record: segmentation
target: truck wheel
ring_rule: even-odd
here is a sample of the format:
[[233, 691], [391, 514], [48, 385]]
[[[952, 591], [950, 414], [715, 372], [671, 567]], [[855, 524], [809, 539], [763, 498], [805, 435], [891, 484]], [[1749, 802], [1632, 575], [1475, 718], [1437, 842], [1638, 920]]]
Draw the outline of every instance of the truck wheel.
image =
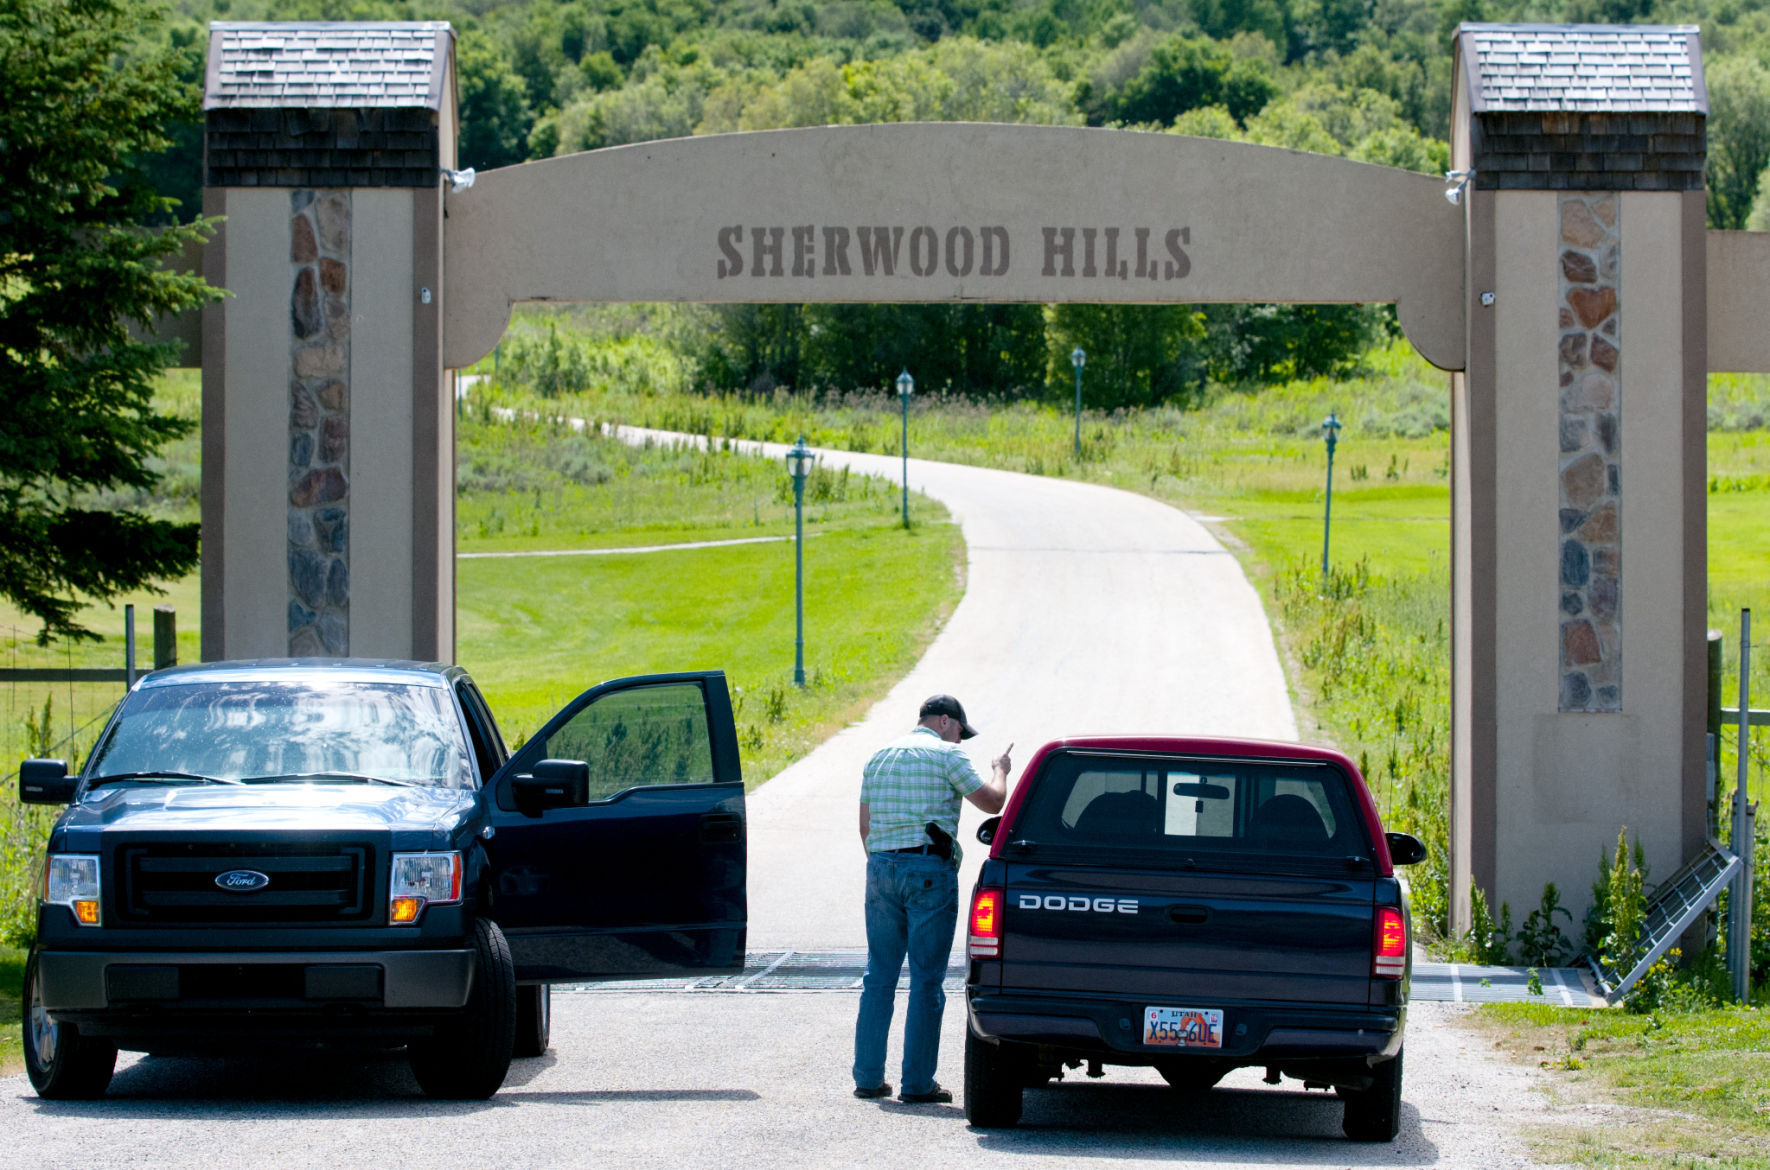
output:
[[1209, 1091], [1226, 1075], [1228, 1068], [1215, 1060], [1201, 1059], [1175, 1059], [1159, 1061], [1155, 1066], [1162, 1077], [1177, 1093], [1197, 1094]]
[[1345, 1102], [1342, 1126], [1344, 1134], [1353, 1141], [1374, 1142], [1391, 1142], [1398, 1134], [1401, 1109], [1401, 1091], [1403, 1075], [1403, 1054], [1399, 1052], [1394, 1058], [1373, 1068], [1373, 1083], [1369, 1089], [1343, 1092]]
[[23, 1047], [27, 1074], [37, 1094], [44, 1099], [94, 1099], [104, 1095], [112, 1078], [118, 1051], [114, 1045], [81, 1035], [74, 1024], [57, 1022], [45, 1011], [37, 980], [38, 955], [34, 947], [27, 961], [23, 990], [26, 1007], [23, 1024]]
[[516, 1020], [516, 990], [514, 965], [507, 941], [495, 923], [481, 918], [475, 925], [475, 962], [473, 985], [463, 1014], [436, 1036], [409, 1045], [408, 1054], [413, 1073], [428, 1096], [449, 1099], [486, 1099], [496, 1093], [505, 1079], [512, 1055]]
[[967, 1028], [964, 1067], [964, 1114], [969, 1124], [981, 1128], [1002, 1128], [1014, 1126], [1021, 1117], [1023, 1074], [1006, 1045], [992, 1044], [980, 1039]]
[[522, 985], [517, 988], [515, 1037], [512, 1056], [519, 1058], [539, 1057], [548, 1050], [550, 1035], [550, 986], [546, 984]]

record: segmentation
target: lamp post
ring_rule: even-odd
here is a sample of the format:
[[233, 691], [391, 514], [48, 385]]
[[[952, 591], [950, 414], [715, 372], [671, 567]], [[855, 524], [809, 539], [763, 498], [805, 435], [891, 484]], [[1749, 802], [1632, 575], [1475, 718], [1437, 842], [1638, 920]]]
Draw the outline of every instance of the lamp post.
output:
[[794, 684], [803, 688], [805, 681], [803, 665], [804, 633], [802, 508], [804, 484], [815, 455], [805, 445], [805, 440], [802, 435], [786, 456], [786, 465], [793, 482], [795, 513], [795, 593], [796, 624]]
[[1324, 512], [1324, 531], [1322, 565], [1322, 576], [1325, 583], [1329, 572], [1329, 544], [1331, 525], [1331, 502], [1333, 462], [1338, 433], [1343, 426], [1331, 409], [1330, 414], [1321, 424], [1327, 452], [1326, 504]]
[[1075, 373], [1075, 382], [1076, 396], [1074, 450], [1075, 457], [1079, 461], [1081, 456], [1079, 435], [1081, 412], [1081, 378], [1086, 356], [1082, 348], [1078, 346], [1070, 354]]
[[902, 411], [902, 454], [903, 476], [902, 501], [902, 524], [905, 529], [909, 528], [907, 471], [907, 410], [910, 399], [914, 392], [914, 379], [905, 368], [897, 378], [896, 383]]

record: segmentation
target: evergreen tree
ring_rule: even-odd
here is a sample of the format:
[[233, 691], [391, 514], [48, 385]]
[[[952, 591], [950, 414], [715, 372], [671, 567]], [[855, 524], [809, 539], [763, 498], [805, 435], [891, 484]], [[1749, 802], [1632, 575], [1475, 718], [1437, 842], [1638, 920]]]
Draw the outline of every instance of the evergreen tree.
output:
[[191, 571], [198, 557], [198, 525], [157, 520], [141, 512], [89, 506], [95, 490], [151, 488], [157, 478], [147, 459], [164, 443], [187, 432], [191, 424], [154, 411], [154, 378], [177, 358], [176, 344], [142, 342], [130, 334], [215, 296], [199, 276], [162, 271], [160, 264], [209, 232], [203, 222], [154, 232], [141, 225], [170, 215], [172, 204], [131, 171], [131, 161], [170, 146], [164, 126], [195, 116], [196, 90], [179, 80], [176, 52], [129, 55], [141, 34], [160, 15], [128, 0], [0, 0], [0, 77], [6, 78], [7, 98], [0, 109], [0, 319], [0, 384], [9, 399], [0, 415], [0, 594], [43, 623], [39, 639], [94, 636], [76, 622], [80, 606]]

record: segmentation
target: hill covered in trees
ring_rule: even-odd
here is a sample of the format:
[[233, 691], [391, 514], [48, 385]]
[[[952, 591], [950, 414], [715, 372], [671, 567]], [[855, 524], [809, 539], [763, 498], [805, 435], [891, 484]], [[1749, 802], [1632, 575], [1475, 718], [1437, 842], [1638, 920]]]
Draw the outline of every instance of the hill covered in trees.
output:
[[[207, 20], [449, 20], [456, 28], [462, 126], [460, 165], [483, 169], [587, 149], [693, 134], [839, 123], [963, 120], [1103, 126], [1245, 140], [1433, 173], [1447, 167], [1453, 32], [1460, 21], [1700, 24], [1710, 99], [1709, 221], [1714, 228], [1770, 227], [1770, 194], [1759, 197], [1770, 150], [1770, 0], [826, 0], [173, 0], [169, 34], [187, 53], [192, 84], [201, 79]], [[1371, 308], [1239, 306], [739, 306], [719, 311], [719, 333], [702, 362], [707, 383], [723, 388], [882, 386], [908, 360], [958, 392], [1021, 396], [1058, 392], [1067, 383], [1072, 343], [1113, 360], [1090, 364], [1089, 389], [1103, 407], [1182, 399], [1209, 381], [1254, 382], [1344, 369], [1391, 324], [1387, 312]], [[145, 163], [158, 186], [196, 209], [201, 140], [194, 125], [180, 128], [173, 152]]]

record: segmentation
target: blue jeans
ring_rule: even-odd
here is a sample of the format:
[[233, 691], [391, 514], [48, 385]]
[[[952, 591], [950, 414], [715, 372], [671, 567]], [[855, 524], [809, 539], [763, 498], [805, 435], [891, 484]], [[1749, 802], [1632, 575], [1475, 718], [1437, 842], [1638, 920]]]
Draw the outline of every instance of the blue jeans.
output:
[[934, 1087], [945, 995], [943, 986], [957, 921], [957, 870], [949, 860], [923, 854], [872, 853], [868, 855], [865, 906], [868, 958], [855, 1033], [854, 1082], [859, 1088], [872, 1088], [883, 1082], [886, 1046], [900, 970], [907, 952], [911, 981], [905, 1029], [901, 1092], [925, 1093]]

